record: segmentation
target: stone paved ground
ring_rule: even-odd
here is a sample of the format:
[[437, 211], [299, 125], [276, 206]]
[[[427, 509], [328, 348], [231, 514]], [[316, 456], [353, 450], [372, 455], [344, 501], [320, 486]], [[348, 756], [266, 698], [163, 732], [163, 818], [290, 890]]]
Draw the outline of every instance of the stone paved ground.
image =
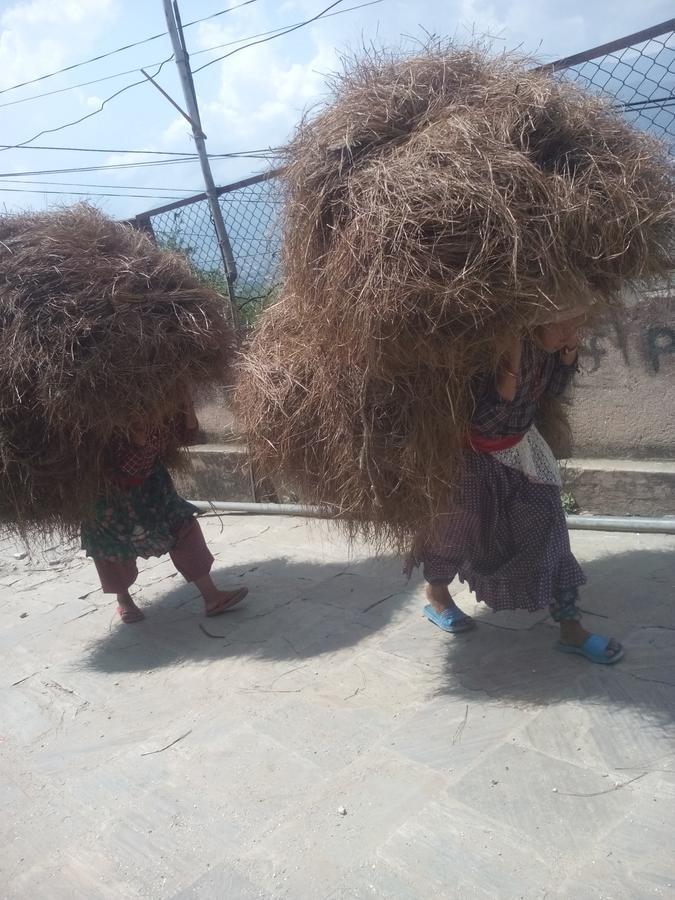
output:
[[[4, 898], [94, 900], [105, 898], [193, 898], [323, 900], [466, 898], [675, 898], [675, 618], [673, 538], [576, 532], [572, 540], [592, 582], [583, 599], [593, 628], [612, 630], [627, 646], [627, 658], [614, 670], [552, 652], [554, 628], [544, 615], [478, 613], [481, 627], [462, 638], [448, 638], [421, 618], [421, 581], [404, 584], [396, 560], [372, 558], [364, 547], [351, 554], [319, 524], [292, 519], [229, 516], [204, 520], [220, 580], [251, 587], [250, 603], [221, 619], [204, 620], [193, 588], [180, 582], [167, 561], [152, 561], [142, 572], [138, 592], [149, 616], [143, 625], [121, 626], [97, 587], [93, 567], [78, 554], [57, 549], [31, 559], [15, 559], [16, 545], [0, 546], [0, 895]], [[462, 601], [474, 613], [472, 598], [464, 591]]]

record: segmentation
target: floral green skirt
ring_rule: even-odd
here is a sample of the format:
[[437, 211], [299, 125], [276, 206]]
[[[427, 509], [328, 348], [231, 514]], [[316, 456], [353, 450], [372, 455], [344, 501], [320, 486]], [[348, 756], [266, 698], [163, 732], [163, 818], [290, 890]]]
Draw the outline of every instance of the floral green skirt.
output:
[[158, 464], [142, 484], [128, 488], [112, 488], [106, 497], [98, 502], [93, 520], [83, 523], [81, 529], [82, 547], [91, 558], [102, 560], [121, 560], [159, 556], [169, 552], [173, 549], [182, 526], [197, 515], [198, 509], [178, 496], [170, 475], [164, 466]]

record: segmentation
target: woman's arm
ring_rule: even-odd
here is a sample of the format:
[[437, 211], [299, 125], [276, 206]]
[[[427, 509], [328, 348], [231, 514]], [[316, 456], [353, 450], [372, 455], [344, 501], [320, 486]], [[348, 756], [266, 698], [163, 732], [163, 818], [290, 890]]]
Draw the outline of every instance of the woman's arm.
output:
[[503, 401], [510, 402], [515, 399], [518, 387], [522, 358], [522, 337], [514, 336], [510, 341], [499, 363], [496, 378], [496, 390]]
[[563, 348], [556, 356], [555, 364], [546, 389], [548, 393], [552, 394], [556, 396], [561, 396], [565, 391], [574, 375], [578, 370], [578, 349], [576, 346], [569, 348]]
[[180, 407], [180, 411], [178, 421], [179, 436], [181, 441], [188, 446], [197, 442], [199, 427], [199, 423], [195, 413], [193, 402], [189, 392], [186, 388], [181, 394]]

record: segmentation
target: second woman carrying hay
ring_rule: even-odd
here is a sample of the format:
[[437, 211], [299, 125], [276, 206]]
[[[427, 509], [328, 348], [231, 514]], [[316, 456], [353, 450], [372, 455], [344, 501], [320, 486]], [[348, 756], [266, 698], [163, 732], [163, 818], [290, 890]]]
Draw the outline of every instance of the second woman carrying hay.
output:
[[223, 614], [238, 605], [249, 594], [246, 586], [230, 591], [219, 590], [210, 575], [214, 559], [206, 544], [197, 516], [197, 508], [179, 496], [162, 458], [168, 446], [175, 443], [187, 446], [195, 442], [198, 424], [189, 395], [183, 394], [177, 413], [162, 428], [150, 428], [141, 423], [125, 438], [111, 443], [106, 452], [109, 482], [108, 489], [97, 505], [94, 518], [82, 524], [82, 547], [95, 562], [103, 593], [116, 594], [118, 615], [125, 624], [140, 622], [146, 617], [128, 592], [138, 576], [137, 560], [169, 554], [177, 570], [187, 581], [195, 584], [204, 599], [206, 616], [210, 617]]
[[70, 208], [0, 217], [0, 526], [31, 542], [74, 538], [81, 530], [84, 548], [96, 563], [104, 593], [116, 594], [122, 622], [140, 621], [143, 616], [128, 592], [137, 575], [136, 560], [170, 553], [178, 570], [202, 592], [208, 616], [226, 612], [243, 599], [247, 590], [221, 591], [209, 577], [213, 560], [195, 518], [197, 510], [177, 495], [168, 470], [180, 462], [198, 427], [187, 392], [225, 383], [236, 343], [220, 295], [197, 279], [183, 256], [158, 247], [146, 234], [110, 219], [90, 206], [78, 205]]
[[456, 577], [470, 586], [479, 600], [495, 611], [548, 609], [561, 630], [557, 650], [581, 654], [594, 663], [611, 664], [620, 661], [624, 650], [616, 640], [584, 630], [577, 605], [578, 589], [586, 579], [571, 550], [560, 493], [561, 483], [557, 461], [534, 424], [540, 404], [547, 395], [561, 397], [577, 368], [579, 329], [584, 320], [583, 312], [561, 313], [558, 320], [535, 327], [531, 335], [512, 339], [495, 372], [475, 379], [475, 410], [466, 440], [466, 470], [451, 512], [439, 517], [430, 533], [419, 535], [416, 550], [405, 569], [409, 574], [414, 563], [422, 563], [428, 601], [424, 615], [442, 630], [456, 634], [472, 629], [475, 623], [455, 604], [448, 587]]
[[550, 607], [561, 628], [561, 648], [603, 663], [618, 661], [622, 649], [609, 638], [588, 636], [578, 621], [575, 592], [585, 579], [569, 548], [554, 458], [532, 425], [539, 421], [543, 434], [557, 421], [555, 400], [574, 371], [577, 307], [587, 316], [586, 327], [604, 319], [620, 320], [625, 289], [655, 282], [672, 271], [675, 200], [672, 161], [665, 146], [635, 129], [601, 98], [514, 56], [433, 42], [410, 53], [370, 52], [347, 62], [324, 106], [304, 120], [285, 152], [284, 281], [279, 300], [261, 315], [244, 359], [236, 400], [257, 472], [293, 491], [303, 502], [325, 506], [350, 536], [362, 535], [384, 549], [407, 553], [414, 541], [429, 584], [429, 617], [450, 631], [471, 626], [452, 603], [447, 585], [460, 574], [493, 609]]

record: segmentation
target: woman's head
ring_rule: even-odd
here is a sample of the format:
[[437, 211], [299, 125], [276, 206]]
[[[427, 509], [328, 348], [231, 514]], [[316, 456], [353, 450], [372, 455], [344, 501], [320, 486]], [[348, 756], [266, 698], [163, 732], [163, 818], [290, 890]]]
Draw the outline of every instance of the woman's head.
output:
[[564, 349], [577, 346], [579, 338], [578, 332], [585, 322], [586, 316], [582, 314], [577, 314], [572, 317], [541, 324], [534, 329], [534, 338], [537, 344], [548, 353], [554, 353]]

